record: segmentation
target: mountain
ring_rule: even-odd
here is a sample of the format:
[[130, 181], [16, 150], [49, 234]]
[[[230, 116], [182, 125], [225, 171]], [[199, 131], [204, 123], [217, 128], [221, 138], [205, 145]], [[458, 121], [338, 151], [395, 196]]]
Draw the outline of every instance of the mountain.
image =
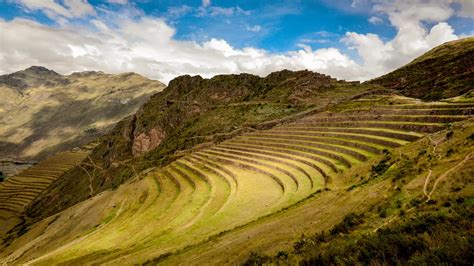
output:
[[404, 95], [430, 101], [453, 97], [472, 91], [472, 84], [474, 84], [474, 37], [471, 37], [446, 43], [435, 48], [429, 51], [408, 64], [394, 71], [368, 82], [372, 84], [378, 84], [388, 88], [398, 90]]
[[101, 72], [80, 72], [64, 76], [43, 67], [34, 66], [27, 69], [10, 74], [0, 76], [0, 158], [12, 160], [41, 160], [57, 152], [86, 144], [107, 132], [116, 123], [125, 117], [134, 113], [153, 94], [162, 90], [164, 85], [158, 81], [150, 80], [134, 73], [127, 73], [115, 75], [106, 74]]
[[[474, 101], [468, 85], [438, 87], [439, 101], [427, 103], [424, 95], [413, 97], [419, 91], [410, 85], [402, 88], [382, 82], [387, 76], [365, 83], [347, 82], [309, 71], [285, 71], [274, 72], [264, 78], [246, 74], [217, 76], [211, 79], [183, 76], [171, 81], [168, 87], [153, 96], [134, 114], [121, 120], [113, 129], [86, 147], [54, 156], [12, 178], [0, 183], [0, 263], [9, 264], [215, 264], [358, 264], [408, 263], [415, 264], [471, 264], [472, 217], [474, 145]], [[442, 50], [432, 50], [433, 65], [442, 65], [436, 60], [446, 60], [458, 66], [459, 84], [467, 84], [471, 70], [457, 54], [462, 53], [472, 58], [469, 42], [460, 43], [450, 52], [452, 59]], [[446, 69], [436, 68], [424, 73], [424, 77], [439, 85], [446, 77]], [[419, 81], [418, 72], [407, 72], [406, 80]], [[413, 62], [428, 60], [426, 55]]]
[[285, 70], [273, 73], [264, 78], [247, 74], [217, 76], [211, 79], [204, 79], [199, 76], [181, 76], [171, 81], [166, 89], [155, 95], [132, 116], [120, 122], [108, 135], [103, 138], [90, 156], [95, 164], [83, 166], [90, 172], [96, 173], [91, 180], [81, 178], [85, 172], [80, 168], [73, 169], [51, 186], [50, 190], [41, 196], [30, 211], [32, 217], [43, 217], [60, 211], [90, 197], [90, 184], [96, 194], [108, 189], [117, 187], [131, 178], [137, 173], [153, 167], [164, 166], [180, 157], [189, 150], [212, 145], [241, 134], [271, 127], [313, 112], [317, 112], [340, 101], [346, 100], [358, 95], [362, 95], [381, 88], [371, 85], [361, 86], [357, 83], [338, 81], [328, 76], [308, 71], [293, 72]]

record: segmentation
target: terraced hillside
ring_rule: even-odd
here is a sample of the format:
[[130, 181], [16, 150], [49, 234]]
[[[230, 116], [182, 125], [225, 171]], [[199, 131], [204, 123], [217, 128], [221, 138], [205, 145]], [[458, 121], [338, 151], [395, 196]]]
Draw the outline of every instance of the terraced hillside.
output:
[[[137, 175], [129, 182], [115, 190], [102, 193], [25, 229], [27, 233], [10, 243], [2, 252], [0, 262], [42, 264], [62, 263], [71, 264], [98, 263], [128, 264], [167, 260], [172, 253], [192, 250], [193, 246], [230, 231], [244, 230], [246, 224], [271, 214], [277, 215], [280, 211], [323, 191], [337, 190], [343, 188], [346, 181], [340, 177], [352, 168], [364, 165], [371, 168], [375, 175], [384, 172], [389, 165], [384, 164], [385, 158], [392, 150], [417, 140], [428, 134], [447, 128], [452, 124], [472, 118], [474, 113], [474, 103], [459, 104], [438, 103], [434, 104], [404, 104], [386, 105], [374, 104], [369, 108], [345, 108], [341, 111], [334, 110], [302, 118], [294, 122], [267, 130], [257, 131], [233, 138], [208, 148], [194, 150], [163, 168], [151, 169]], [[83, 217], [74, 224], [69, 221], [75, 217]], [[373, 161], [381, 159], [379, 163], [372, 165]]]
[[7, 179], [3, 182], [0, 182], [0, 233], [6, 233], [11, 227], [17, 223], [25, 208], [53, 182], [60, 176], [84, 160], [90, 152], [86, 150], [63, 152], [51, 157], [44, 161], [29, 168], [14, 176]]
[[[154, 96], [134, 115], [123, 120], [108, 134], [100, 139], [100, 144], [91, 155], [95, 166], [84, 166], [92, 175], [92, 184], [95, 194], [117, 187], [138, 173], [153, 167], [163, 167], [179, 157], [179, 153], [198, 146], [208, 146], [255, 129], [265, 129], [308, 114], [317, 112], [336, 103], [349, 100], [355, 96], [369, 94], [374, 91], [380, 92], [381, 88], [376, 85], [363, 85], [337, 80], [325, 75], [308, 71], [293, 71], [282, 70], [263, 77], [247, 74], [216, 76], [210, 79], [205, 79], [199, 76], [182, 76], [171, 81], [168, 87]], [[81, 182], [84, 170], [76, 167], [38, 199], [33, 208], [29, 209], [27, 215], [39, 219], [55, 214], [90, 197], [89, 183]]]

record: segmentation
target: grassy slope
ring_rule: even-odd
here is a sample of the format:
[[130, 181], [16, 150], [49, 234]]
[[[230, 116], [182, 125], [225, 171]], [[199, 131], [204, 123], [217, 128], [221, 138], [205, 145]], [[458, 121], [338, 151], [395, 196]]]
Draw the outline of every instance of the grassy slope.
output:
[[[472, 207], [474, 192], [472, 183], [474, 156], [472, 152], [474, 145], [474, 122], [461, 122], [449, 129], [431, 135], [432, 140], [441, 141], [434, 152], [432, 144], [427, 137], [392, 151], [390, 161], [391, 167], [384, 173], [375, 177], [369, 163], [354, 168], [340, 177], [342, 183], [331, 191], [323, 192], [284, 212], [275, 214], [177, 253], [168, 257], [163, 257], [151, 262], [172, 265], [178, 262], [186, 264], [200, 264], [211, 261], [215, 264], [227, 263], [232, 264], [246, 261], [250, 264], [271, 263], [295, 264], [299, 262], [316, 263], [364, 263], [373, 262], [384, 263], [383, 255], [387, 261], [404, 262], [469, 262], [472, 257], [472, 221]], [[432, 190], [435, 180], [448, 170], [463, 161], [469, 155], [469, 159], [447, 175], [436, 186], [429, 202], [423, 192], [423, 187], [430, 168], [433, 172], [432, 177], [428, 183], [428, 193]], [[406, 250], [409, 245], [421, 245], [416, 253], [412, 250]], [[450, 240], [449, 245], [438, 245]], [[359, 214], [362, 218], [357, 220]]]
[[[192, 245], [172, 256], [161, 257], [157, 260], [173, 264], [177, 262], [196, 263], [230, 263], [241, 262], [248, 258], [250, 251], [264, 251], [270, 254], [275, 254], [280, 250], [287, 248], [303, 234], [308, 235], [330, 228], [342, 220], [348, 214], [354, 212], [367, 212], [381, 208], [386, 210], [388, 216], [393, 215], [392, 205], [393, 201], [400, 198], [397, 188], [417, 178], [421, 179], [425, 176], [427, 167], [432, 167], [436, 176], [447, 166], [457, 162], [460, 157], [472, 148], [472, 143], [467, 138], [473, 128], [472, 123], [454, 127], [449, 141], [440, 144], [437, 150], [441, 154], [447, 153], [445, 146], [455, 148], [447, 162], [444, 157], [431, 162], [427, 159], [434, 156], [419, 151], [430, 147], [426, 139], [392, 150], [388, 164], [396, 163], [387, 171], [373, 170], [372, 164], [378, 165], [383, 156], [375, 157], [367, 163], [357, 165], [342, 175], [333, 177], [330, 185], [331, 191], [318, 192], [311, 198], [286, 211], [275, 214], [214, 237], [200, 244], [210, 233], [228, 229], [241, 223], [229, 224], [229, 221], [247, 222], [260, 216], [274, 212], [295, 202], [298, 198], [291, 199], [287, 197], [272, 209], [255, 203], [266, 205], [276, 196], [272, 183], [259, 182], [239, 185], [241, 193], [234, 196], [242, 200], [228, 207], [223, 214], [183, 231], [163, 233], [167, 219], [174, 218], [172, 228], [180, 228], [186, 217], [195, 213], [192, 206], [185, 206], [186, 199], [190, 195], [197, 207], [207, 194], [191, 194], [190, 190], [170, 207], [168, 213], [161, 210], [168, 205], [163, 202], [174, 197], [166, 196], [160, 198], [161, 193], [166, 192], [169, 185], [157, 187], [151, 175], [141, 180], [136, 180], [113, 191], [108, 191], [81, 203], [57, 215], [50, 217], [31, 227], [26, 235], [13, 242], [6, 252], [15, 251], [4, 258], [23, 261], [39, 257], [38, 262], [46, 263], [59, 262], [76, 263], [110, 261], [116, 259], [122, 263], [141, 261], [165, 253], [167, 249], [173, 251]], [[242, 180], [257, 180], [258, 175], [254, 176], [247, 171], [240, 173]], [[71, 217], [87, 217], [78, 224], [70, 224]], [[415, 187], [407, 186], [417, 195], [423, 192], [416, 187], [421, 183], [415, 183]], [[376, 223], [381, 222], [377, 210], [372, 221]], [[431, 137], [436, 141], [446, 132]], [[413, 195], [409, 194], [405, 200], [411, 202]], [[416, 166], [410, 165], [411, 161], [418, 161]], [[167, 182], [159, 177], [159, 183]], [[244, 215], [243, 219], [236, 214]]]
[[[93, 183], [95, 193], [118, 186], [134, 175], [148, 168], [163, 166], [180, 157], [175, 152], [189, 149], [207, 142], [208, 145], [244, 132], [246, 128], [255, 127], [265, 121], [287, 117], [302, 111], [314, 108], [324, 108], [329, 105], [349, 99], [356, 95], [379, 87], [375, 85], [353, 85], [336, 81], [326, 76], [307, 71], [292, 72], [288, 71], [280, 71], [263, 78], [246, 74], [217, 76], [211, 79], [203, 79], [199, 77], [184, 76], [173, 80], [163, 92], [155, 95], [132, 117], [124, 120], [109, 134], [105, 137], [91, 156], [98, 167], [86, 166], [90, 172], [94, 172]], [[29, 210], [29, 216], [43, 218], [73, 205], [89, 197], [88, 189], [85, 184], [76, 182], [83, 174], [82, 169], [74, 169], [51, 186], [50, 190], [37, 200], [33, 208]], [[132, 156], [132, 146], [139, 134], [148, 134], [152, 128], [164, 133], [164, 137], [158, 146], [139, 156]]]
[[435, 48], [416, 59], [407, 65], [400, 68], [392, 72], [370, 81], [367, 83], [378, 84], [388, 88], [398, 90], [404, 95], [430, 101], [443, 99], [457, 96], [468, 92], [473, 89], [472, 84], [474, 84], [474, 37], [463, 39], [446, 43]]

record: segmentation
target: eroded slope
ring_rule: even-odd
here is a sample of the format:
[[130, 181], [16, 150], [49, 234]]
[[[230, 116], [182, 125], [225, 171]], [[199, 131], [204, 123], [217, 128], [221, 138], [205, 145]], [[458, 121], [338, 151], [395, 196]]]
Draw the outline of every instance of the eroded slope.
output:
[[111, 75], [100, 72], [82, 72], [64, 76], [42, 67], [32, 67], [25, 70], [6, 75], [0, 76], [0, 158], [16, 159], [41, 160], [52, 154], [85, 144], [107, 132], [113, 125], [127, 116], [134, 113], [151, 95], [160, 91], [164, 88], [163, 84], [157, 81], [150, 80], [133, 73], [128, 73], [117, 75]]

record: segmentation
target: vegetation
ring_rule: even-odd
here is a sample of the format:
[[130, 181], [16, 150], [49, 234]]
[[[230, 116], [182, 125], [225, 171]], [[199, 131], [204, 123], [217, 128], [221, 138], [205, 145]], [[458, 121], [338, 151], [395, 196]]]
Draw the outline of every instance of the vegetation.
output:
[[450, 42], [437, 47], [419, 57], [409, 64], [381, 77], [374, 79], [368, 83], [381, 85], [387, 88], [398, 90], [407, 96], [419, 98], [428, 101], [432, 101], [469, 94], [472, 89], [470, 85], [474, 83], [474, 65], [473, 61], [474, 53], [474, 37], [471, 37]]
[[[470, 265], [474, 257], [473, 247], [474, 235], [472, 231], [472, 219], [474, 214], [469, 204], [455, 202], [455, 205], [449, 207], [449, 211], [423, 214], [419, 217], [404, 218], [402, 221], [371, 234], [363, 235], [348, 235], [351, 229], [360, 224], [349, 221], [359, 216], [352, 214], [348, 216], [329, 233], [323, 233], [302, 239], [294, 244], [294, 255], [281, 256], [282, 251], [273, 257], [252, 253], [245, 265], [260, 265], [267, 263], [283, 262], [288, 261], [288, 257], [297, 256], [300, 260], [299, 265], [320, 265], [375, 264], [387, 265], [406, 264], [416, 265], [423, 264], [443, 264]], [[333, 234], [335, 229], [339, 234]], [[346, 230], [340, 231], [340, 227]]]
[[[378, 85], [348, 83], [306, 71], [280, 71], [263, 78], [245, 74], [220, 76], [209, 79], [185, 76], [176, 79], [161, 93], [154, 95], [136, 114], [121, 121], [108, 135], [101, 138], [91, 154], [76, 165], [60, 166], [67, 158], [58, 157], [56, 162], [38, 166], [35, 171], [11, 178], [0, 185], [0, 194], [7, 203], [1, 210], [19, 206], [23, 209], [4, 223], [9, 232], [1, 235], [4, 241], [0, 253], [0, 263], [57, 264], [236, 264], [247, 260], [247, 264], [310, 264], [317, 263], [330, 264], [465, 263], [472, 259], [471, 227], [474, 167], [472, 140], [474, 103], [466, 101], [420, 103], [417, 99], [405, 97]], [[443, 242], [460, 247], [443, 246]]]

